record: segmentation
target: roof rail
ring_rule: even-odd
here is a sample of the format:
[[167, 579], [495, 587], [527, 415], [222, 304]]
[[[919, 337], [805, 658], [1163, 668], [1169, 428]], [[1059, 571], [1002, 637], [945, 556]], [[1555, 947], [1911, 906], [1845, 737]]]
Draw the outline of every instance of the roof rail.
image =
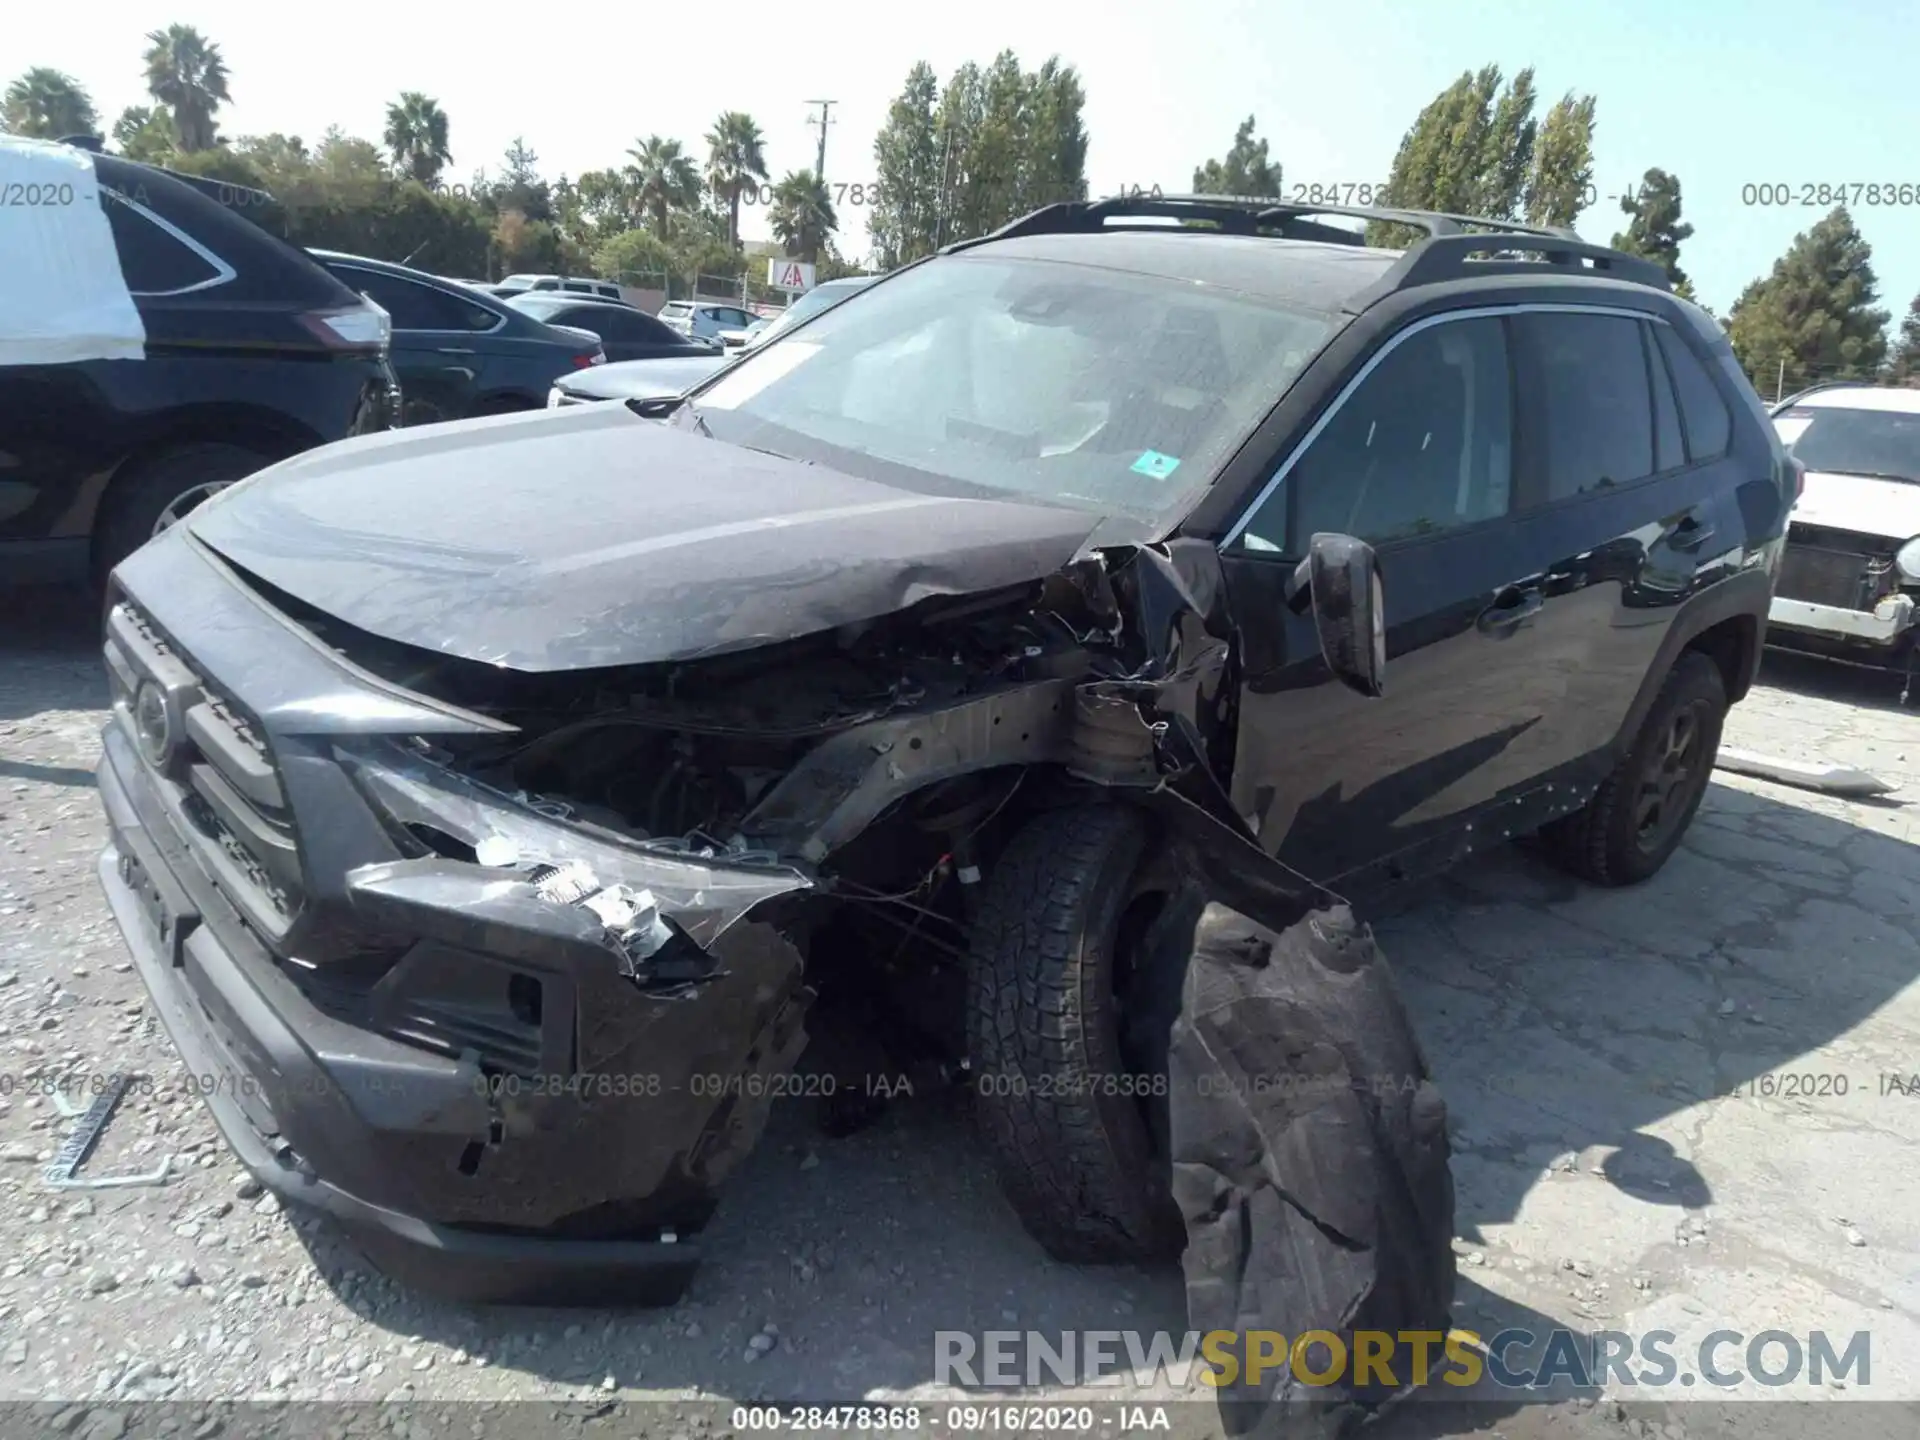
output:
[[[1136, 221], [1169, 220], [1206, 222], [1221, 232], [1364, 246], [1365, 235], [1352, 229], [1315, 223], [1310, 217], [1340, 217], [1399, 225], [1425, 232], [1427, 238], [1410, 247], [1380, 282], [1352, 298], [1345, 308], [1355, 313], [1400, 290], [1452, 279], [1499, 274], [1540, 274], [1542, 262], [1578, 273], [1625, 280], [1668, 291], [1672, 290], [1665, 270], [1655, 262], [1582, 240], [1571, 227], [1549, 227], [1427, 210], [1284, 203], [1269, 198], [1203, 195], [1158, 195], [1061, 202], [1045, 206], [986, 235], [944, 247], [942, 253], [954, 253], [999, 240], [1042, 234], [1097, 233], [1119, 228], [1166, 229], [1158, 225], [1129, 225]], [[1511, 258], [1516, 254], [1531, 254], [1537, 259]], [[1475, 260], [1470, 257], [1490, 254], [1496, 258]]]

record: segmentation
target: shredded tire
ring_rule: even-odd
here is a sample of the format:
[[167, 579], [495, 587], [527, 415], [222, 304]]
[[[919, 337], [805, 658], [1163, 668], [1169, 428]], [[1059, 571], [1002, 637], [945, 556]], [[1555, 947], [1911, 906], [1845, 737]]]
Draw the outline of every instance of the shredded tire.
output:
[[[1384, 958], [1369, 931], [1343, 906], [1317, 912], [1277, 933], [1220, 904], [1209, 904], [1199, 918], [1170, 1056], [1174, 1191], [1190, 1237], [1184, 1259], [1191, 1326], [1197, 1331], [1279, 1331], [1283, 1355], [1306, 1331], [1331, 1331], [1354, 1356], [1356, 1332], [1446, 1332], [1457, 1278], [1452, 1244], [1455, 1202], [1445, 1108]], [[1393, 1372], [1357, 1386], [1351, 1362], [1329, 1384], [1304, 1385], [1284, 1359], [1251, 1379], [1244, 1368], [1218, 1391], [1221, 1419], [1229, 1434], [1337, 1435], [1408, 1387], [1414, 1377], [1397, 1345]], [[1315, 1351], [1306, 1368], [1324, 1374], [1329, 1356]]]
[[1115, 934], [1131, 881], [1148, 855], [1150, 828], [1142, 814], [1116, 804], [1043, 812], [1016, 835], [991, 871], [971, 932], [969, 1051], [979, 1121], [995, 1158], [1002, 1190], [1029, 1233], [1056, 1259], [1071, 1263], [1112, 1263], [1171, 1257], [1182, 1244], [1164, 1159], [1156, 1160], [1140, 1102], [1115, 1078], [1124, 1076], [1113, 993]]
[[[1724, 681], [1718, 666], [1707, 655], [1686, 651], [1668, 673], [1628, 753], [1583, 809], [1551, 823], [1540, 831], [1547, 852], [1563, 869], [1593, 884], [1614, 888], [1642, 882], [1659, 871], [1682, 842], [1706, 790], [1728, 708]], [[1654, 848], [1644, 848], [1639, 842], [1635, 801], [1641, 783], [1677, 713], [1694, 705], [1702, 718], [1700, 774], [1684, 804], [1684, 813]]]

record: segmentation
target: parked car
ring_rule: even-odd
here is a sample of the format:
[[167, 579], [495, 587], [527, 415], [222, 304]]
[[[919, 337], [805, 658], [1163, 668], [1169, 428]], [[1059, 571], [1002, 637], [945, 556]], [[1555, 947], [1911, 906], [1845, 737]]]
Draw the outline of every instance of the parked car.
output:
[[868, 286], [878, 277], [868, 276], [854, 276], [824, 282], [794, 299], [780, 315], [770, 320], [758, 319], [748, 332], [745, 343], [748, 348], [763, 344], [796, 325], [828, 309]]
[[659, 358], [612, 363], [560, 377], [549, 392], [548, 404], [550, 408], [609, 400], [634, 401], [660, 400], [679, 396], [719, 370], [737, 354], [708, 349], [682, 358]]
[[1839, 382], [1801, 393], [1775, 408], [1773, 426], [1806, 473], [1804, 490], [1793, 512], [1768, 628], [1768, 643], [1868, 665], [1916, 668], [1916, 621], [1920, 616], [1920, 391]]
[[599, 337], [586, 330], [555, 328], [510, 306], [405, 266], [317, 249], [311, 252], [338, 280], [374, 301], [392, 318], [391, 358], [404, 395], [404, 423], [412, 425], [539, 408], [556, 377], [605, 362]]
[[[304, 255], [243, 217], [249, 199], [265, 197], [71, 146], [0, 135], [0, 186], [12, 195], [69, 195], [67, 203], [11, 204], [4, 214], [19, 245], [0, 270], [0, 450], [0, 584], [103, 579], [119, 560], [222, 486], [293, 453], [391, 425], [397, 407], [385, 317]], [[112, 347], [88, 343], [103, 311], [117, 311], [129, 333]]]
[[517, 274], [508, 276], [495, 287], [495, 293], [504, 296], [522, 293], [561, 292], [621, 301], [622, 297], [620, 287], [612, 282], [588, 278], [533, 274]]
[[641, 311], [624, 304], [545, 293], [527, 293], [506, 301], [513, 308], [547, 324], [568, 326], [594, 335], [600, 340], [609, 362], [665, 358], [684, 358], [707, 355], [719, 349], [717, 345], [691, 339]]
[[747, 331], [760, 319], [739, 304], [698, 300], [668, 301], [661, 309], [658, 319], [682, 334], [696, 339], [713, 341], [727, 347], [740, 347], [746, 343]]
[[[1028, 1229], [1063, 1260], [1141, 1257], [1175, 1246], [1162, 1083], [1197, 891], [1282, 926], [1340, 892], [1420, 875], [1535, 829], [1567, 868], [1605, 886], [1645, 880], [1678, 846], [1707, 786], [1724, 717], [1754, 678], [1795, 472], [1715, 320], [1672, 294], [1660, 266], [1555, 232], [1405, 212], [1160, 197], [1057, 205], [900, 270], [675, 397], [348, 443], [219, 497], [120, 568], [107, 648], [117, 707], [97, 781], [113, 837], [99, 873], [143, 979], [184, 1058], [239, 1159], [275, 1192], [332, 1211], [391, 1274], [466, 1300], [663, 1301], [685, 1286], [723, 1177], [753, 1143], [775, 1094], [833, 1094], [837, 1069], [787, 1090], [809, 1003], [863, 1016], [885, 1083], [923, 1043], [965, 1060], [1004, 1189]], [[1389, 1016], [1293, 991], [1285, 1033], [1312, 1036], [1313, 1074], [1281, 1046], [1235, 1059], [1306, 1087], [1387, 1050], [1424, 1088], [1358, 1104], [1314, 1139], [1302, 1192], [1391, 1232], [1355, 1250], [1349, 1225], [1301, 1223], [1288, 1266], [1314, 1294], [1452, 1294], [1445, 1112]], [[1428, 234], [1404, 252], [1368, 249], [1336, 217], [1416, 225]]]

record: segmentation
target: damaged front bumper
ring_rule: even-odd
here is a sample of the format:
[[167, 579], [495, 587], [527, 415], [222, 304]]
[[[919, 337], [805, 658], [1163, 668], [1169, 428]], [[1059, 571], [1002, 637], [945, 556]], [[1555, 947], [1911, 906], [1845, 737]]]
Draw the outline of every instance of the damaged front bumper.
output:
[[[668, 1303], [686, 1286], [722, 1181], [758, 1138], [775, 1085], [804, 1047], [801, 955], [779, 931], [748, 911], [810, 883], [790, 867], [621, 846], [435, 766], [403, 741], [379, 736], [276, 741], [277, 762], [249, 770], [208, 718], [212, 683], [155, 632], [117, 623], [108, 647], [117, 714], [105, 731], [98, 783], [111, 834], [98, 869], [109, 904], [186, 1071], [240, 1162], [281, 1197], [329, 1212], [378, 1266], [404, 1284], [462, 1302], [547, 1304]], [[479, 851], [472, 859], [418, 853], [420, 827]], [[267, 848], [269, 818], [287, 816], [287, 855]], [[150, 683], [164, 691], [143, 728], [134, 715]]]
[[1912, 629], [1919, 614], [1913, 595], [1899, 593], [1881, 598], [1871, 609], [1865, 610], [1778, 596], [1770, 603], [1769, 630], [1775, 639], [1790, 639], [1788, 632], [1805, 632], [1833, 641], [1869, 647], [1890, 648]]

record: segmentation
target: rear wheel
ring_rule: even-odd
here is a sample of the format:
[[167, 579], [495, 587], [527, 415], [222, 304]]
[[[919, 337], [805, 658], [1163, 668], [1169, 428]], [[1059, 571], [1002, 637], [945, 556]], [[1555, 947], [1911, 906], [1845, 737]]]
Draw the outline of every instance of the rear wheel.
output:
[[1542, 836], [1557, 861], [1572, 873], [1599, 885], [1622, 886], [1640, 882], [1659, 872], [1681, 842], [1709, 784], [1728, 707], [1724, 682], [1718, 666], [1706, 654], [1684, 653], [1667, 676], [1628, 754], [1582, 810], [1544, 827]]
[[271, 463], [270, 457], [244, 447], [214, 442], [188, 444], [143, 461], [116, 479], [95, 534], [93, 550], [96, 583], [103, 585], [111, 570], [146, 542], [176, 524], [214, 494]]

